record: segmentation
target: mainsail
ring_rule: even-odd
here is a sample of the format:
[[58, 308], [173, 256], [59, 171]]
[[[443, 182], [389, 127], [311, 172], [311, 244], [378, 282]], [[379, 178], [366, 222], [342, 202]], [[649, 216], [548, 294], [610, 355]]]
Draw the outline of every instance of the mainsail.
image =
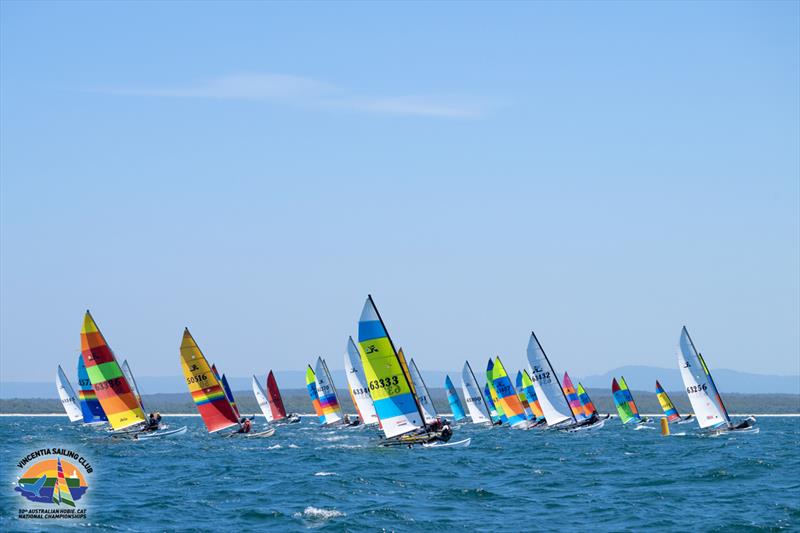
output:
[[364, 380], [362, 366], [361, 367], [360, 355], [352, 337], [349, 337], [346, 350], [344, 356], [344, 364], [348, 382], [348, 386], [353, 403], [357, 410], [360, 418], [363, 424], [376, 424], [379, 422], [371, 396]]
[[83, 420], [83, 416], [74, 391], [67, 377], [64, 373], [60, 365], [57, 367], [56, 383], [58, 392], [61, 402], [70, 421], [74, 422]]
[[431, 397], [417, 366], [412, 358], [409, 362], [410, 375], [411, 379], [418, 403], [423, 414], [425, 423], [427, 424], [434, 423], [437, 419], [438, 414], [432, 401]]
[[493, 423], [499, 421], [505, 424], [507, 420], [502, 412], [498, 408], [495, 402], [496, 395], [492, 392], [493, 388], [487, 380], [483, 390], [483, 394], [489, 408], [490, 415]]
[[659, 402], [668, 421], [673, 422], [680, 420], [680, 416], [671, 400], [666, 392], [660, 384], [658, 380], [656, 380], [656, 394]]
[[75, 507], [75, 503], [65, 477], [60, 457], [57, 460], [57, 477], [53, 492], [53, 502], [59, 505], [63, 503], [72, 507]]
[[118, 430], [144, 423], [146, 419], [141, 405], [122, 371], [118, 362], [88, 310], [84, 318], [81, 334], [81, 345], [82, 355], [88, 376], [93, 388], [113, 430]]
[[267, 379], [267, 387], [268, 399], [272, 415], [272, 420], [277, 421], [286, 417], [287, 413], [283, 403], [281, 394], [272, 370], [270, 370]]
[[274, 419], [273, 414], [268, 401], [267, 396], [261, 385], [258, 381], [255, 375], [252, 375], [252, 387], [254, 395], [261, 410], [267, 422], [272, 422]]
[[389, 438], [424, 428], [424, 418], [415, 399], [408, 375], [401, 365], [400, 360], [383, 322], [375, 306], [371, 296], [367, 297], [359, 321], [358, 339], [362, 363], [372, 399], [385, 436]]
[[215, 365], [212, 365], [212, 370], [215, 375], [219, 380], [221, 384], [227, 399], [231, 406], [238, 421], [241, 417], [238, 407], [236, 403], [231, 389], [226, 378], [225, 374], [219, 375], [217, 372]]
[[468, 360], [462, 370], [462, 389], [469, 414], [473, 423], [491, 423], [490, 409], [477, 382]]
[[568, 401], [569, 405], [576, 420], [579, 422], [588, 418], [585, 414], [584, 410], [574, 386], [567, 372], [565, 372], [563, 379], [563, 391]]
[[445, 387], [447, 394], [448, 403], [450, 404], [452, 414], [455, 422], [460, 421], [466, 417], [456, 390], [448, 374], [446, 376], [445, 383]]
[[730, 418], [701, 355], [697, 351], [691, 339], [685, 326], [681, 330], [678, 352], [678, 363], [686, 390], [699, 424], [703, 428], [730, 425]]
[[90, 424], [94, 424], [106, 422], [107, 418], [93, 388], [87, 372], [82, 355], [79, 355], [77, 369], [79, 390], [78, 397], [83, 418], [84, 423]]
[[533, 413], [529, 403], [525, 392], [522, 386], [522, 372], [518, 371], [516, 375], [515, 381], [515, 385], [518, 398], [524, 409], [525, 415], [528, 420], [536, 422], [537, 418]]
[[315, 373], [317, 388], [320, 404], [325, 420], [325, 424], [330, 425], [342, 421], [342, 413], [335, 387], [326, 363], [320, 356], [316, 363]]
[[549, 427], [563, 422], [574, 420], [570, 408], [554, 370], [535, 334], [532, 331], [527, 348], [527, 357], [530, 369], [530, 376], [539, 404]]
[[487, 379], [491, 380], [497, 397], [495, 403], [503, 413], [507, 419], [508, 424], [513, 428], [518, 429], [525, 429], [529, 427], [529, 421], [526, 416], [524, 408], [521, 403], [499, 356], [497, 356], [493, 365], [491, 359], [487, 369]]
[[598, 413], [595, 407], [588, 394], [580, 382], [577, 388], [577, 393], [579, 397], [582, 406], [584, 410], [584, 415], [588, 418]]
[[538, 423], [545, 419], [532, 382], [527, 370], [523, 369], [518, 375], [518, 379], [517, 388], [524, 392], [526, 399], [531, 410]]
[[612, 393], [618, 413], [623, 424], [626, 424], [631, 421], [640, 421], [641, 417], [630, 392], [622, 376], [619, 382], [614, 377], [612, 381]]
[[317, 384], [317, 379], [313, 369], [309, 364], [306, 373], [306, 387], [313, 405], [316, 416], [317, 415], [320, 424], [325, 424], [326, 418], [321, 406]]
[[181, 364], [184, 376], [193, 400], [209, 432], [216, 432], [234, 426], [238, 426], [239, 419], [226, 396], [223, 388], [202, 352], [187, 328], [184, 332], [180, 349]]

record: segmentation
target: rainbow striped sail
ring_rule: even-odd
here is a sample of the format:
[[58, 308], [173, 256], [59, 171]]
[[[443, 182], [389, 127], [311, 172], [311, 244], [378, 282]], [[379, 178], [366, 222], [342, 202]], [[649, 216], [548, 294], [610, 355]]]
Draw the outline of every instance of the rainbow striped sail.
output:
[[58, 365], [56, 377], [56, 382], [58, 394], [70, 422], [83, 421], [83, 415], [80, 408], [74, 391], [67, 377], [63, 371], [60, 365]]
[[500, 421], [502, 423], [506, 423], [506, 419], [503, 413], [499, 411], [494, 401], [494, 397], [495, 397], [492, 393], [492, 388], [488, 382], [484, 385], [483, 395], [484, 393], [484, 398], [489, 408], [489, 412], [493, 423]]
[[274, 421], [280, 420], [286, 417], [287, 415], [277, 383], [272, 370], [270, 370], [267, 379], [267, 386], [268, 400]]
[[580, 382], [577, 388], [577, 393], [584, 411], [586, 418], [590, 418], [594, 415], [598, 414], [596, 409], [588, 394]]
[[665, 390], [663, 389], [658, 380], [656, 380], [656, 395], [666, 417], [669, 422], [678, 422], [681, 418], [674, 405]]
[[365, 303], [359, 320], [358, 339], [360, 355], [371, 397], [384, 434], [389, 438], [424, 428], [424, 419], [414, 395], [409, 375], [404, 368], [370, 294]]
[[516, 375], [515, 382], [517, 396], [524, 409], [525, 415], [527, 419], [534, 422], [536, 421], [536, 417], [533, 413], [524, 391], [521, 386], [522, 382], [522, 374], [519, 370]]
[[456, 422], [466, 418], [466, 416], [459, 397], [455, 388], [448, 374], [446, 375], [445, 384], [445, 388], [447, 392], [447, 398], [450, 405], [454, 420]]
[[318, 390], [316, 376], [313, 370], [309, 364], [306, 373], [306, 386], [315, 412], [319, 419], [319, 424], [325, 424], [326, 418], [321, 406]]
[[326, 363], [320, 356], [316, 363], [315, 374], [318, 394], [321, 408], [327, 425], [334, 424], [342, 421], [343, 417], [336, 390]]
[[567, 372], [564, 373], [562, 384], [563, 390], [574, 417], [577, 422], [587, 419], [584, 410], [574, 386]]
[[118, 430], [145, 423], [146, 419], [142, 408], [111, 350], [88, 310], [84, 318], [81, 334], [81, 344], [82, 356], [90, 382], [112, 428]]
[[497, 401], [508, 420], [509, 425], [515, 429], [527, 429], [530, 425], [528, 418], [508, 375], [499, 356], [497, 356], [493, 366], [487, 370], [487, 376], [491, 371], [491, 377], [498, 400]]
[[622, 377], [620, 378], [621, 384], [617, 381], [615, 377], [612, 381], [612, 392], [618, 413], [623, 424], [633, 421], [640, 422], [641, 418], [629, 390]]
[[107, 418], [92, 386], [83, 360], [83, 356], [79, 354], [77, 370], [79, 387], [78, 396], [84, 423], [89, 424], [94, 424], [106, 422]]
[[75, 507], [75, 503], [67, 483], [60, 458], [57, 458], [57, 478], [53, 492], [53, 503], [60, 505], [63, 503], [70, 506]]
[[229, 401], [222, 386], [201, 350], [187, 328], [185, 328], [180, 348], [181, 367], [190, 393], [201, 417], [209, 432], [211, 433], [239, 425], [239, 419]]
[[492, 423], [489, 406], [481, 391], [470, 365], [468, 361], [466, 361], [462, 370], [462, 390], [469, 413], [473, 423]]
[[522, 370], [517, 377], [517, 386], [525, 395], [527, 403], [533, 414], [537, 423], [540, 423], [545, 420], [543, 412], [538, 400], [533, 383], [527, 371], [528, 370]]

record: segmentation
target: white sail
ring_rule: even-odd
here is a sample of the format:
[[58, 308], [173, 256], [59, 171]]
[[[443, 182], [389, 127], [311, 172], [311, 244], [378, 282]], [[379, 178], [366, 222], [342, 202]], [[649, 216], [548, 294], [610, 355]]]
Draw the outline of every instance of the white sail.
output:
[[121, 365], [121, 369], [126, 379], [132, 388], [134, 393], [142, 408], [144, 411], [144, 407], [141, 395], [139, 391], [131, 370], [126, 359], [125, 359]]
[[252, 386], [255, 397], [259, 406], [268, 423], [273, 421], [272, 411], [267, 398], [267, 396], [254, 374], [252, 377]]
[[437, 413], [432, 401], [430, 394], [412, 357], [408, 363], [411, 380], [414, 386], [418, 402], [422, 412], [426, 424], [432, 423], [437, 420]]
[[[326, 364], [323, 359], [319, 357], [316, 364], [315, 370], [317, 391], [324, 414], [326, 424], [331, 424], [336, 423], [342, 420], [342, 415], [341, 408], [336, 391]], [[334, 408], [327, 407], [334, 406]]]
[[462, 371], [462, 388], [469, 413], [473, 423], [487, 423], [491, 424], [491, 420], [488, 406], [480, 388], [476, 380], [468, 361], [466, 361]]
[[573, 419], [570, 409], [554, 370], [534, 333], [532, 331], [527, 350], [530, 376], [544, 416], [549, 427]]
[[83, 421], [83, 416], [74, 391], [68, 379], [59, 364], [57, 371], [56, 383], [59, 396], [62, 404], [71, 422]]
[[349, 390], [353, 401], [362, 419], [362, 424], [376, 424], [379, 422], [369, 390], [366, 386], [363, 376], [363, 372], [360, 360], [360, 355], [351, 336], [348, 340], [347, 348], [344, 357], [344, 366], [347, 377]]
[[683, 326], [677, 351], [679, 368], [686, 390], [697, 420], [701, 428], [714, 427], [729, 423], [726, 410], [722, 404], [717, 390], [707, 370], [693, 344], [687, 330]]

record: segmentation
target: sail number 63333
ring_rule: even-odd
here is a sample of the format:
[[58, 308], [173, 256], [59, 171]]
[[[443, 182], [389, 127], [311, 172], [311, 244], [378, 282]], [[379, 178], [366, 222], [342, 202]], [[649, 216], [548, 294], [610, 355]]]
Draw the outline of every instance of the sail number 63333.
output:
[[379, 390], [384, 388], [390, 394], [400, 392], [399, 379], [397, 375], [385, 378], [381, 378], [369, 381], [369, 387], [371, 391]]

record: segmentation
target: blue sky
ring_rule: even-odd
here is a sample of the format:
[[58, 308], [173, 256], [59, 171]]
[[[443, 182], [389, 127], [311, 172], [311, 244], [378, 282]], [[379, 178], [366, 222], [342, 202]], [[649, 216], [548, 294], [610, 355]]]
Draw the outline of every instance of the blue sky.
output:
[[456, 371], [467, 357], [476, 365], [499, 353], [510, 368], [521, 367], [530, 330], [534, 329], [557, 368], [581, 377], [629, 363], [673, 367], [680, 328], [685, 323], [711, 366], [764, 373], [800, 374], [800, 10], [798, 2], [610, 3], [131, 3], [5, 2], [0, 5], [0, 223], [0, 374], [3, 380], [50, 380], [58, 362], [71, 367], [78, 352], [82, 311], [89, 307], [114, 350], [141, 375], [179, 375], [178, 350], [182, 328], [189, 326], [206, 354], [232, 375], [301, 368], [321, 354], [337, 369], [367, 293], [372, 293], [393, 337], [423, 369]]

